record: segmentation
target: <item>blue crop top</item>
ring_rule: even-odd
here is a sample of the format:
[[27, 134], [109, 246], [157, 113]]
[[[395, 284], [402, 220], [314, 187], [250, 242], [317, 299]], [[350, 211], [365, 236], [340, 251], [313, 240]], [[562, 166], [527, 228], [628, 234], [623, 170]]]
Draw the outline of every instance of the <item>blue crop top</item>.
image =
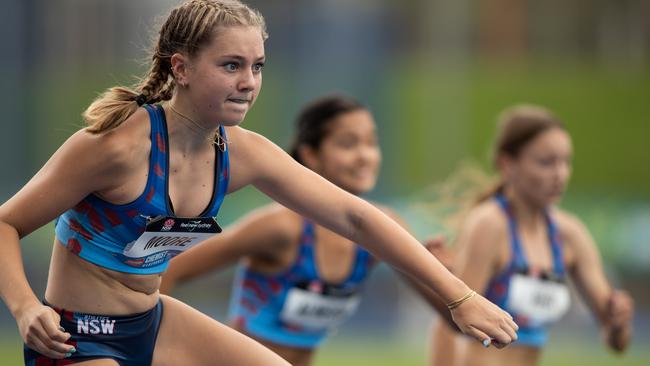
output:
[[320, 277], [315, 261], [315, 231], [314, 224], [306, 220], [304, 224], [298, 255], [293, 265], [287, 270], [279, 274], [262, 274], [251, 270], [244, 265], [239, 266], [234, 283], [229, 312], [229, 317], [235, 325], [250, 335], [259, 339], [286, 346], [302, 348], [313, 348], [318, 346], [326, 337], [330, 330], [354, 312], [358, 301], [358, 292], [366, 279], [374, 262], [373, 257], [364, 249], [357, 245], [352, 269], [347, 279], [339, 284], [333, 285], [325, 283]]
[[541, 347], [547, 342], [547, 327], [567, 311], [570, 303], [568, 290], [564, 284], [565, 268], [563, 260], [562, 247], [556, 225], [547, 212], [546, 217], [548, 234], [553, 260], [553, 270], [549, 273], [532, 273], [524, 254], [515, 219], [508, 202], [502, 194], [497, 194], [495, 199], [508, 218], [511, 247], [511, 260], [507, 268], [490, 281], [486, 294], [486, 298], [510, 313], [519, 327], [517, 344], [535, 347]]
[[[146, 187], [141, 195], [131, 203], [118, 205], [108, 202], [93, 194], [87, 196], [75, 206], [58, 217], [55, 226], [56, 237], [69, 250], [81, 258], [98, 266], [117, 271], [134, 274], [156, 274], [165, 271], [172, 256], [179, 252], [158, 252], [156, 256], [134, 258], [124, 255], [130, 244], [134, 243], [144, 232], [149, 218], [162, 217], [175, 217], [168, 194], [169, 178], [169, 147], [166, 121], [163, 108], [159, 105], [144, 105], [148, 112], [151, 126], [151, 149], [149, 159], [149, 171]], [[212, 199], [200, 217], [216, 217], [227, 190], [229, 175], [229, 167], [228, 150], [222, 151], [215, 146], [215, 175]], [[225, 129], [219, 126], [220, 135], [225, 136]], [[174, 219], [165, 221], [165, 226], [169, 222], [173, 223]], [[163, 231], [169, 227], [164, 226]]]

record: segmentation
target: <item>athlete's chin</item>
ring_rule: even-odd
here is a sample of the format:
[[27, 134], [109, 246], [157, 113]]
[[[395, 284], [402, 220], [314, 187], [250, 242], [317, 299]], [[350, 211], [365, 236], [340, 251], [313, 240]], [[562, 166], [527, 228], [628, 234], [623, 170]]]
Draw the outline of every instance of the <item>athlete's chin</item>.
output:
[[553, 205], [558, 204], [561, 200], [562, 196], [560, 195], [556, 196], [554, 196], [548, 200], [548, 204], [546, 205]]
[[226, 126], [236, 126], [242, 123], [246, 115], [246, 111], [242, 113], [228, 113], [220, 119], [220, 124]]
[[539, 201], [540, 206], [545, 207], [559, 203], [562, 197], [562, 194], [549, 194], [539, 199], [540, 203]]

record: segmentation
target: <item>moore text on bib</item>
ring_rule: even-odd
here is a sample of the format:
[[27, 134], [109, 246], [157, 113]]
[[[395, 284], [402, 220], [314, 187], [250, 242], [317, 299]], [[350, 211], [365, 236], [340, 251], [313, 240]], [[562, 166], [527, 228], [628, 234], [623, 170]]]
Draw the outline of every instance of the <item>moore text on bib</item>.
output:
[[125, 264], [135, 267], [145, 268], [158, 265], [191, 248], [208, 238], [222, 231], [213, 217], [186, 218], [159, 216], [148, 222], [144, 233], [135, 241], [127, 245], [121, 254], [114, 255]]

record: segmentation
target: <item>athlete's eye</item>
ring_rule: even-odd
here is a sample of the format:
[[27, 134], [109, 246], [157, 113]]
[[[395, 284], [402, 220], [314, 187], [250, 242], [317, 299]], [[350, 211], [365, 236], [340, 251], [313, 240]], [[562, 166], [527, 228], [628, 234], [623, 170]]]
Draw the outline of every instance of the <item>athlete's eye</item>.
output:
[[264, 67], [264, 63], [258, 63], [253, 65], [253, 72], [257, 73], [261, 72]]
[[556, 161], [556, 159], [552, 157], [546, 157], [538, 159], [538, 163], [542, 166], [546, 167], [550, 167], [554, 165]]
[[223, 65], [226, 70], [232, 72], [236, 71], [238, 69], [238, 65], [235, 63], [234, 63], [230, 62], [232, 63], [227, 63]]
[[336, 140], [336, 145], [344, 149], [351, 149], [357, 146], [358, 142], [358, 140], [352, 137], [346, 136]]

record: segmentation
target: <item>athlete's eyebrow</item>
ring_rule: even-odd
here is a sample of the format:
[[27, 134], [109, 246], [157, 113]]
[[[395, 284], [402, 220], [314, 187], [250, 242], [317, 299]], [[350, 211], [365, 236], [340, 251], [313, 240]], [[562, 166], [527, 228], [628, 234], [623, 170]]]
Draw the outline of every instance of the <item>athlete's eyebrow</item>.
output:
[[[235, 59], [239, 61], [245, 61], [246, 59], [246, 58], [240, 55], [222, 55], [221, 58]], [[257, 62], [258, 61], [264, 61], [265, 59], [265, 55], [263, 55], [254, 60]]]

